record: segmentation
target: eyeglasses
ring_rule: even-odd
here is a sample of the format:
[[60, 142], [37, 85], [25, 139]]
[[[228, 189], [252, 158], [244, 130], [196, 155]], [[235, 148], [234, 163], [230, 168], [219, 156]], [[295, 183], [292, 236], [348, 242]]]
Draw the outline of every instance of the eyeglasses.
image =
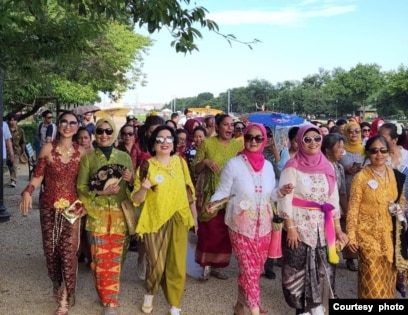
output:
[[246, 128], [242, 127], [237, 127], [233, 129], [236, 131], [242, 131]]
[[372, 148], [368, 149], [368, 152], [372, 155], [378, 154], [380, 152], [381, 154], [385, 154], [388, 153], [388, 149], [384, 147], [380, 148]]
[[264, 137], [260, 135], [258, 135], [254, 136], [250, 134], [246, 134], [244, 137], [245, 141], [248, 142], [252, 142], [254, 139], [257, 144], [258, 142], [258, 144], [263, 142], [264, 141]]
[[273, 138], [273, 134], [271, 133], [267, 133], [267, 138]]
[[362, 132], [370, 132], [370, 128], [364, 128], [363, 127]]
[[107, 128], [109, 129], [97, 128], [96, 130], [96, 134], [99, 135], [104, 135], [102, 134], [106, 133], [106, 135], [112, 135], [113, 133], [113, 129]]
[[160, 136], [156, 137], [156, 144], [163, 144], [165, 143], [170, 144], [174, 142], [174, 137], [170, 136], [166, 137], [165, 137]]
[[68, 126], [68, 125], [72, 128], [76, 127], [78, 126], [78, 122], [76, 121], [68, 121], [65, 119], [61, 119], [59, 122], [59, 126], [63, 128], [69, 127]]
[[134, 132], [121, 132], [121, 135], [124, 136], [130, 136], [128, 137], [134, 136]]
[[362, 131], [359, 129], [350, 129], [346, 131], [350, 134], [355, 133], [359, 133]]
[[54, 117], [52, 116], [46, 116], [46, 119], [52, 119]]
[[320, 143], [322, 141], [322, 137], [321, 135], [317, 135], [313, 137], [311, 137], [307, 136], [302, 139], [302, 141], [306, 144], [310, 144], [313, 140], [316, 143]]

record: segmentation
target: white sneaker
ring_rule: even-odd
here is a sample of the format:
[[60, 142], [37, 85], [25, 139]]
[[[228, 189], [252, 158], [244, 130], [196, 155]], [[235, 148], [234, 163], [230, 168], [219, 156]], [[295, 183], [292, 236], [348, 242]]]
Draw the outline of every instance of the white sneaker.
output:
[[325, 313], [325, 308], [321, 305], [320, 305], [316, 307], [311, 309], [311, 315], [324, 315]]
[[169, 311], [168, 315], [180, 315], [180, 312], [182, 310], [174, 306], [172, 306]]
[[144, 262], [137, 264], [137, 269], [136, 267], [137, 274], [139, 278], [140, 279], [144, 281], [146, 278], [146, 262], [144, 258], [143, 261]]
[[153, 310], [153, 301], [154, 295], [146, 295], [148, 294], [144, 295], [144, 300], [143, 304], [141, 308], [142, 312], [146, 314], [151, 314]]

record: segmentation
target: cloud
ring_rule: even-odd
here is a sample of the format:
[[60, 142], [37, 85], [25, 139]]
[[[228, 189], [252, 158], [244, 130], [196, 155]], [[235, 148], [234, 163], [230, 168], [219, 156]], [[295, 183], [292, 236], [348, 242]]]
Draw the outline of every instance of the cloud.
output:
[[269, 8], [253, 10], [237, 10], [217, 12], [210, 12], [208, 17], [216, 22], [220, 25], [270, 25], [293, 26], [298, 27], [304, 25], [307, 20], [322, 17], [332, 17], [352, 12], [356, 10], [356, 5], [351, 3], [354, 1], [345, 1], [348, 3], [343, 5], [335, 4], [336, 1], [328, 1], [307, 0], [300, 2], [295, 6], [288, 7], [277, 10], [274, 10]]

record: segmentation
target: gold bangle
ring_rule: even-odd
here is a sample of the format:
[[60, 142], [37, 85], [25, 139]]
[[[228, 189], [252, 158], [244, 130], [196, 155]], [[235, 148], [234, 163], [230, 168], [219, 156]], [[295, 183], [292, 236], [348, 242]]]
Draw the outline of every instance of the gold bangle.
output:
[[294, 229], [296, 227], [293, 225], [290, 226], [285, 228], [288, 229]]

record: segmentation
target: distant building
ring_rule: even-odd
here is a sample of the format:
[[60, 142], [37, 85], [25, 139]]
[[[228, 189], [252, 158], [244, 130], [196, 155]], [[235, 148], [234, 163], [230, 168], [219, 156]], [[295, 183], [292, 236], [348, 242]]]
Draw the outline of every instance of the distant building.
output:
[[[365, 108], [364, 114], [364, 119], [373, 119], [377, 117], [378, 116], [377, 109], [375, 108], [371, 105], [366, 105]], [[358, 116], [363, 117], [363, 107], [360, 107], [356, 112], [356, 116]]]

